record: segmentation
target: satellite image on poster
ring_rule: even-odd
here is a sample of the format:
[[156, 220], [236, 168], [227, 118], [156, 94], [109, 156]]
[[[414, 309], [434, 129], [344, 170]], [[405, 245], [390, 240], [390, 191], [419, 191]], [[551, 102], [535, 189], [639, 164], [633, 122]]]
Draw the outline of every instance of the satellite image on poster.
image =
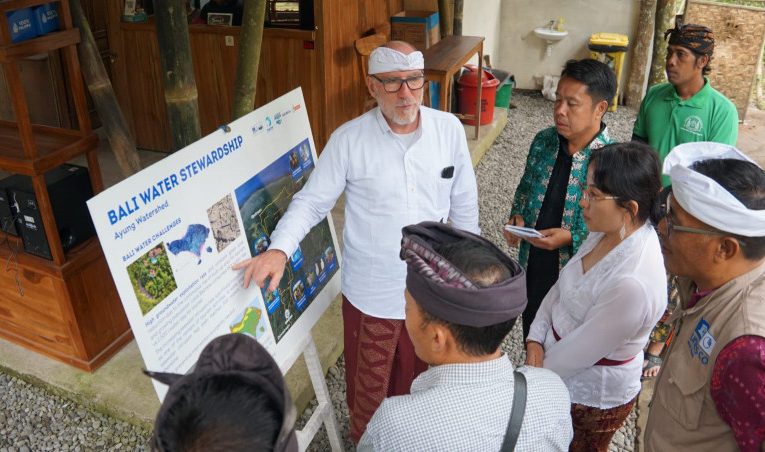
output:
[[[243, 226], [252, 257], [268, 249], [271, 234], [290, 203], [292, 196], [300, 190], [314, 168], [308, 139], [306, 139], [240, 186], [235, 191]], [[276, 341], [280, 340], [289, 328], [307, 308], [315, 296], [338, 269], [329, 225], [326, 218], [310, 231], [288, 261], [284, 275], [275, 293], [263, 292], [267, 313]]]

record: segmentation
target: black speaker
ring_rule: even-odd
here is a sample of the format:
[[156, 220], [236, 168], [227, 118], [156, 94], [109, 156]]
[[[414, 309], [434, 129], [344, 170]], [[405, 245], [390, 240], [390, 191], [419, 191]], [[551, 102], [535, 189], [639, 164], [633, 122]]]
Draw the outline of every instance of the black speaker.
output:
[[7, 181], [13, 178], [13, 176], [0, 180], [0, 230], [6, 233], [14, 236], [18, 236], [18, 232], [17, 232], [13, 213], [6, 190], [8, 185]]
[[[75, 165], [65, 164], [46, 173], [45, 179], [53, 212], [64, 252], [96, 234], [86, 203], [93, 195], [87, 168]], [[16, 229], [21, 237], [26, 252], [51, 260], [52, 256], [39, 209], [39, 205], [33, 189], [30, 176], [14, 175], [0, 182], [5, 188], [11, 210], [16, 218]]]

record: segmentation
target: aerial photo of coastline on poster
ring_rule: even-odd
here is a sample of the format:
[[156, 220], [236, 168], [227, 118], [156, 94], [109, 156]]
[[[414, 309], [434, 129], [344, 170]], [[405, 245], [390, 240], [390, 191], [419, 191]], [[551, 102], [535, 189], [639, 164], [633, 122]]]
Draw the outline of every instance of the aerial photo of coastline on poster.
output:
[[128, 266], [127, 271], [143, 316], [148, 313], [177, 288], [177, 284], [163, 243], [160, 243]]
[[238, 221], [237, 212], [233, 202], [232, 196], [228, 194], [208, 209], [207, 213], [218, 253], [222, 251], [240, 236], [241, 232]]
[[[293, 197], [303, 186], [313, 169], [313, 162], [310, 151], [310, 144], [307, 138], [235, 190], [238, 206], [251, 254], [255, 256], [266, 250], [270, 243], [270, 236]], [[324, 219], [308, 233], [290, 258], [276, 293], [263, 293], [269, 319], [276, 341], [280, 340], [338, 269], [328, 220]], [[327, 249], [333, 261], [328, 263]]]

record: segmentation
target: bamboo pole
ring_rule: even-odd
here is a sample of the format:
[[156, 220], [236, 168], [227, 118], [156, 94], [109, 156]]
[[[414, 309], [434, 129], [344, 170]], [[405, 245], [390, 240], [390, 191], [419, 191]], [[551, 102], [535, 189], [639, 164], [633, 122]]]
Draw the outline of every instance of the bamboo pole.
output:
[[453, 23], [453, 34], [456, 36], [462, 36], [463, 13], [464, 5], [464, 0], [454, 0], [454, 9], [453, 14], [454, 18]]
[[763, 52], [765, 52], [765, 42], [760, 51], [760, 55], [757, 66], [757, 71], [755, 79], [755, 99], [756, 105], [758, 109], [765, 109], [765, 97], [763, 94]]
[[104, 129], [112, 151], [124, 177], [128, 177], [141, 169], [139, 157], [136, 150], [135, 141], [129, 129], [102, 61], [88, 22], [79, 0], [70, 0], [70, 7], [73, 23], [80, 31], [81, 41], [77, 47], [82, 75]]
[[675, 17], [682, 0], [658, 0], [656, 14], [653, 51], [649, 80], [649, 87], [666, 81], [666, 74], [665, 69], [667, 50], [667, 43], [664, 36], [666, 30], [674, 27], [675, 21]]
[[252, 0], [245, 2], [242, 25], [240, 33], [240, 40], [232, 113], [232, 121], [253, 110], [256, 96], [257, 80], [266, 8], [266, 0]]
[[453, 0], [438, 0], [439, 13], [440, 33], [441, 37], [452, 35], [453, 31], [453, 12], [452, 8], [453, 4]]
[[651, 44], [655, 26], [657, 0], [641, 0], [640, 5], [639, 17], [635, 33], [635, 44], [633, 49], [627, 86], [625, 93], [625, 104], [629, 106], [638, 106], [642, 100], [645, 86], [647, 67], [649, 61]]
[[163, 72], [165, 99], [172, 137], [175, 151], [198, 140], [201, 136], [198, 106], [198, 96], [192, 63], [185, 4], [184, 0], [155, 0], [155, 11], [157, 36]]

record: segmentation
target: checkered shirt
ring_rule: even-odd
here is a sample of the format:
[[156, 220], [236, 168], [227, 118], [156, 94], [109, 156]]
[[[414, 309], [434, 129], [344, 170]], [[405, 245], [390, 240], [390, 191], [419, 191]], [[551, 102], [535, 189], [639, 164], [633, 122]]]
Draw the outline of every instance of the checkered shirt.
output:
[[[497, 359], [479, 363], [442, 365], [433, 367], [422, 374], [413, 382], [410, 395], [389, 398], [384, 401], [371, 420], [358, 446], [358, 451], [478, 451], [483, 452], [498, 451], [502, 445], [510, 415], [513, 398], [513, 366], [506, 355]], [[542, 368], [522, 367], [520, 371], [526, 376], [528, 392], [525, 416], [515, 451], [567, 451], [573, 435], [570, 414], [570, 400], [567, 388], [555, 373]]]

